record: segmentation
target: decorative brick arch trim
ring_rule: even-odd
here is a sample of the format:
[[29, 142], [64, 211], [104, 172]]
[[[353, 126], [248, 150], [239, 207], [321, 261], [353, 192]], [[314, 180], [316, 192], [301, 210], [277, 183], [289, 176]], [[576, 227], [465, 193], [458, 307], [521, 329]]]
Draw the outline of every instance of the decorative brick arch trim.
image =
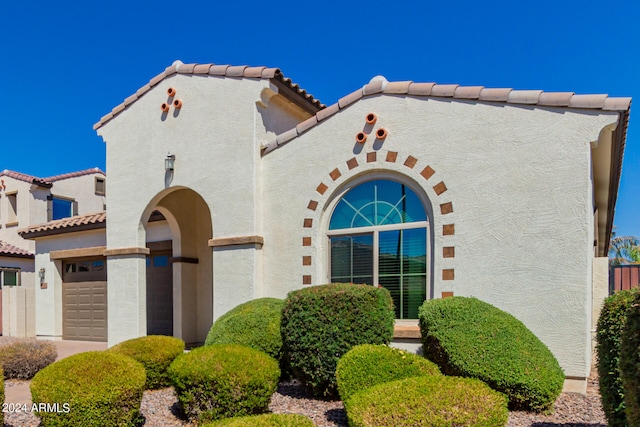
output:
[[[386, 164], [403, 162], [402, 165], [413, 172], [407, 171], [409, 176], [414, 178], [420, 185], [420, 181], [427, 182], [433, 191], [434, 196], [429, 196], [433, 210], [433, 223], [437, 215], [442, 226], [438, 230], [434, 227], [433, 231], [443, 244], [441, 254], [433, 254], [441, 259], [447, 259], [450, 261], [438, 263], [439, 265], [451, 266], [450, 260], [455, 258], [455, 246], [451, 243], [447, 243], [455, 234], [455, 223], [447, 217], [454, 212], [453, 202], [446, 198], [448, 189], [444, 181], [433, 179], [436, 172], [430, 165], [410, 155], [403, 157], [397, 152], [388, 150], [385, 154], [379, 151], [372, 151], [360, 156], [351, 158], [328, 173], [326, 177], [316, 186], [315, 190], [306, 207], [306, 214], [303, 220], [302, 246], [304, 254], [301, 261], [304, 271], [302, 285], [314, 285], [313, 274], [314, 268], [313, 255], [308, 255], [309, 247], [313, 246], [314, 232], [314, 223], [319, 224], [320, 214], [318, 210], [321, 200], [326, 199], [325, 194], [330, 194], [340, 185], [357, 175], [363, 170], [362, 165], [375, 164], [382, 167]], [[455, 268], [441, 268], [441, 277], [443, 281], [455, 281]], [[397, 168], [392, 171], [397, 172]]]

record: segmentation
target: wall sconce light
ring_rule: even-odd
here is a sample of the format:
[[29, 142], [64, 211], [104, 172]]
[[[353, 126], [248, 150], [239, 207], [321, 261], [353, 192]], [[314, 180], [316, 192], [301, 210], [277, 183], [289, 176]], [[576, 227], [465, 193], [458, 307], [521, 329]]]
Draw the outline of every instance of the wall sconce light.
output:
[[41, 267], [38, 273], [40, 280], [40, 281], [44, 281], [46, 271], [44, 267]]
[[165, 170], [168, 171], [172, 171], [174, 170], [175, 162], [175, 155], [171, 154], [168, 154], [165, 159]]

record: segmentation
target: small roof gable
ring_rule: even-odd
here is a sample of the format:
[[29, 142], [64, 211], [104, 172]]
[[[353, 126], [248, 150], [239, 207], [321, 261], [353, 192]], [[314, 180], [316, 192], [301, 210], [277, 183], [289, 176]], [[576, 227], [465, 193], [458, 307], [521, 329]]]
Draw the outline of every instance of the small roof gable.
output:
[[62, 174], [44, 178], [37, 177], [10, 170], [5, 170], [0, 172], [0, 178], [4, 176], [43, 187], [48, 188], [52, 187], [54, 182], [76, 177], [98, 173], [103, 175], [107, 175], [103, 171], [96, 167], [94, 168]]
[[40, 237], [89, 230], [102, 228], [106, 228], [106, 211], [95, 213], [76, 216], [48, 222], [43, 224], [31, 226], [25, 229], [17, 231], [24, 239], [31, 239]]
[[178, 60], [168, 67], [161, 73], [156, 76], [117, 106], [113, 108], [111, 112], [102, 117], [98, 122], [94, 124], [93, 129], [97, 130], [141, 97], [152, 88], [165, 79], [175, 74], [187, 74], [207, 76], [260, 79], [268, 79], [272, 80], [281, 87], [290, 92], [290, 99], [312, 114], [326, 107], [322, 103], [290, 79], [284, 76], [279, 68], [268, 68], [263, 66], [251, 67], [244, 65], [239, 66], [208, 64], [185, 64]]
[[8, 257], [21, 258], [34, 258], [34, 254], [26, 250], [22, 249], [10, 244], [0, 240], [0, 256]]

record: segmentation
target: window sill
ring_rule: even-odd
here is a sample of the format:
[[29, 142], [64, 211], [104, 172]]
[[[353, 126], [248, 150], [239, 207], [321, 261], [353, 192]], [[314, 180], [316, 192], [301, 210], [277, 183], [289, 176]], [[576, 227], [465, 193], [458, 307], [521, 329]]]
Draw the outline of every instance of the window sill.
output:
[[396, 324], [394, 327], [394, 332], [393, 339], [420, 339], [421, 335], [419, 326], [414, 324]]

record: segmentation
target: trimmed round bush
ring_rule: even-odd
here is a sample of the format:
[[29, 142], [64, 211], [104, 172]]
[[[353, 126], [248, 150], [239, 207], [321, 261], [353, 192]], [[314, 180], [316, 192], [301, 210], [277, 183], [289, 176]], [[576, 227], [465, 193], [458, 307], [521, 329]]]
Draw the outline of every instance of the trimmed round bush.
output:
[[176, 358], [169, 368], [169, 374], [173, 382], [180, 406], [187, 417], [200, 423], [231, 417], [258, 414], [266, 411], [271, 397], [276, 390], [280, 372], [277, 361], [263, 352], [244, 346], [233, 344], [217, 344], [198, 348]]
[[218, 344], [241, 344], [264, 352], [280, 361], [282, 348], [282, 341], [280, 333], [280, 322], [284, 301], [276, 298], [260, 298], [237, 306], [219, 318], [212, 326], [205, 341], [205, 345]]
[[142, 419], [140, 408], [146, 377], [144, 367], [131, 358], [123, 355], [105, 351], [93, 351], [74, 355], [54, 363], [37, 373], [30, 384], [33, 404], [48, 404], [57, 410], [49, 410], [35, 413], [41, 418], [41, 426], [134, 426], [139, 424]]
[[618, 292], [605, 299], [598, 321], [596, 337], [597, 341], [597, 366], [602, 407], [610, 427], [627, 427], [627, 422], [625, 413], [624, 394], [619, 366], [621, 342], [628, 311], [638, 293], [638, 289], [626, 290]]
[[20, 379], [31, 379], [36, 373], [56, 360], [57, 356], [57, 350], [55, 345], [52, 341], [18, 338], [7, 338], [0, 342], [0, 364], [3, 369], [5, 378]]
[[419, 426], [440, 427], [463, 426], [504, 427], [508, 418], [507, 399], [503, 394], [492, 389], [479, 380], [468, 378], [437, 376], [421, 376], [380, 384], [353, 395], [345, 404], [349, 427], [410, 427]]
[[521, 322], [511, 315], [489, 304], [474, 298], [454, 297], [426, 301], [419, 310], [424, 355], [439, 365], [444, 374], [480, 379], [495, 390], [505, 393], [509, 399], [511, 409], [526, 410], [538, 412], [550, 410], [562, 389], [564, 381], [564, 374], [556, 359], [548, 348]]
[[283, 310], [281, 328], [284, 356], [296, 377], [302, 381], [318, 396], [328, 397], [337, 395], [335, 372], [338, 360], [355, 345], [364, 344], [388, 344], [392, 338], [394, 321], [393, 302], [387, 289], [364, 285], [342, 284], [330, 284], [311, 287], [295, 291], [289, 293]]
[[185, 343], [181, 339], [167, 336], [146, 336], [125, 341], [111, 348], [110, 351], [131, 357], [138, 362], [145, 368], [146, 374], [145, 389], [156, 389], [170, 387], [172, 383], [168, 375], [167, 370], [170, 365], [177, 356], [184, 353]]
[[620, 348], [620, 352], [619, 369], [624, 392], [624, 397], [626, 420], [629, 426], [633, 427], [640, 426], [640, 293], [636, 293], [627, 312], [627, 318], [624, 326]]
[[207, 424], [201, 427], [314, 427], [315, 425], [313, 421], [308, 417], [296, 414], [264, 414], [260, 415], [231, 418], [224, 419], [213, 423]]
[[430, 375], [442, 375], [437, 365], [423, 357], [409, 352], [384, 345], [363, 344], [354, 347], [350, 350], [339, 360], [336, 371], [336, 377], [338, 390], [341, 400], [345, 401], [357, 392], [367, 389], [375, 385], [411, 377]]

